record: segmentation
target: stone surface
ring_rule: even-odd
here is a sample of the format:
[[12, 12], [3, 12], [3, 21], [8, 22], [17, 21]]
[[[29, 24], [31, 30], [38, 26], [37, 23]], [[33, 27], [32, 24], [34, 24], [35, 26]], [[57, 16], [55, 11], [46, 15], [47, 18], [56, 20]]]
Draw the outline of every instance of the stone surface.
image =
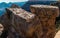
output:
[[8, 32], [10, 25], [7, 13], [6, 13], [0, 17], [0, 23], [3, 25], [4, 29], [2, 33], [0, 38], [6, 38], [8, 34]]
[[59, 8], [55, 6], [42, 5], [31, 5], [30, 8], [31, 8], [31, 12], [37, 15], [40, 20], [40, 21], [42, 28], [43, 32], [42, 30], [43, 33], [40, 38], [54, 38], [56, 30], [55, 21], [56, 17], [59, 16]]
[[[41, 7], [41, 10], [39, 5], [36, 9], [36, 5], [34, 8], [34, 6], [32, 7], [31, 5], [31, 11], [32, 13], [26, 11], [21, 8], [15, 7], [17, 8], [14, 7], [15, 5], [11, 8], [8, 8], [6, 9], [7, 13], [0, 18], [1, 25], [2, 23], [5, 29], [4, 31], [6, 31], [7, 29], [8, 33], [8, 38], [54, 38], [55, 34], [55, 30], [56, 32], [55, 27], [55, 18], [60, 15], [57, 13], [59, 13], [58, 10], [59, 12], [58, 7], [55, 7], [51, 6], [53, 7], [48, 6], [47, 9], [44, 5], [42, 9]], [[34, 13], [36, 14], [33, 14]], [[26, 19], [27, 18], [29, 19]], [[2, 37], [3, 37], [3, 36], [2, 35]]]
[[13, 38], [14, 36], [14, 34], [11, 36], [11, 33], [14, 33], [17, 34], [17, 37], [24, 38], [40, 38], [41, 36], [39, 35], [43, 35], [42, 34], [41, 30], [42, 32], [42, 28], [38, 17], [36, 16], [35, 15], [35, 14], [28, 12], [20, 8], [8, 8], [6, 9], [8, 14], [7, 14], [9, 17], [10, 23], [12, 24], [10, 28], [12, 27], [13, 29], [14, 30], [10, 29], [10, 31], [11, 31], [9, 36], [7, 37], [9, 38]]
[[2, 24], [0, 24], [0, 37], [2, 33], [4, 29], [4, 28]]
[[50, 5], [59, 7], [59, 15], [56, 19], [57, 22], [60, 20], [60, 1], [56, 2], [54, 2], [50, 4]]
[[[0, 17], [0, 23], [3, 25], [4, 29], [2, 34], [0, 38], [7, 38], [7, 36], [8, 36], [11, 25], [9, 17], [11, 17], [8, 15], [10, 14], [6, 12], [5, 14]], [[20, 8], [20, 7], [14, 4], [12, 4], [10, 8]]]

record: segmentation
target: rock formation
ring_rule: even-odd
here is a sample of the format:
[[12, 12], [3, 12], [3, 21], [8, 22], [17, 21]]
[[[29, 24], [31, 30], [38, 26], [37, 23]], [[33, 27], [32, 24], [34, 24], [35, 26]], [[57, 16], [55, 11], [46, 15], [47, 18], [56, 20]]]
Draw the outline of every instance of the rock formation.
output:
[[[56, 28], [55, 28], [55, 19], [59, 15], [59, 10], [58, 7], [55, 7], [55, 6], [48, 6], [46, 5], [46, 6], [44, 5], [41, 6], [39, 5], [39, 6], [31, 6], [31, 11], [32, 13], [26, 11], [18, 6], [13, 4], [10, 8], [6, 8], [6, 13], [0, 18], [0, 22], [4, 26], [4, 32], [3, 33], [6, 33], [7, 32], [8, 33], [8, 36], [6, 35], [7, 38], [54, 38], [55, 35]], [[1, 36], [5, 38], [4, 36]], [[46, 6], [47, 6], [47, 7]], [[3, 35], [3, 34], [2, 34]]]
[[[8, 33], [10, 25], [9, 16], [10, 15], [6, 12], [5, 14], [0, 17], [0, 22], [4, 27], [4, 29], [2, 33], [1, 38], [7, 38]], [[18, 8], [20, 7], [14, 4], [12, 4], [10, 8], [14, 8], [12, 7], [16, 8]]]
[[56, 30], [55, 21], [56, 17], [59, 16], [59, 8], [55, 6], [42, 5], [31, 5], [30, 9], [31, 7], [31, 12], [35, 14], [37, 15], [35, 16], [39, 16], [37, 17], [41, 20], [40, 21], [42, 28], [43, 32], [42, 30], [43, 33], [41, 38], [54, 38]]
[[[39, 20], [38, 17], [35, 16], [35, 14], [28, 12], [20, 8], [7, 8], [6, 10], [8, 11], [6, 12], [10, 14], [10, 21], [12, 25], [11, 25], [14, 29], [16, 34], [17, 33], [18, 34], [20, 38], [40, 38], [42, 34], [42, 28]], [[7, 37], [10, 38], [13, 38], [13, 36], [11, 37], [11, 33], [10, 32], [10, 36]], [[11, 28], [11, 32], [14, 32], [12, 29]]]
[[0, 17], [0, 23], [3, 25], [4, 29], [2, 33], [1, 38], [6, 38], [8, 34], [9, 24], [9, 20], [6, 14], [6, 13]]
[[[54, 2], [50, 4], [50, 5], [59, 7], [59, 12], [60, 12], [60, 1], [58, 2]], [[57, 23], [60, 19], [60, 13], [59, 14], [59, 15], [56, 19]]]

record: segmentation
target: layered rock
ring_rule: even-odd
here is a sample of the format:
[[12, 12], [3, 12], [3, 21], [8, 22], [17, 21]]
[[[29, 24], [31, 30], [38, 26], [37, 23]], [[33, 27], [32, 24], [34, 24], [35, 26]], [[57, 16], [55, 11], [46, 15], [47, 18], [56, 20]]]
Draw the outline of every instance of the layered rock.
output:
[[42, 34], [42, 29], [41, 24], [38, 17], [36, 16], [35, 15], [35, 14], [28, 12], [20, 8], [7, 8], [6, 10], [8, 11], [6, 12], [10, 14], [8, 14], [9, 16], [9, 20], [10, 18], [11, 27], [14, 29], [12, 30], [13, 29], [9, 30], [12, 31], [10, 33], [10, 37], [9, 35], [8, 38], [13, 38], [15, 37], [11, 36], [11, 33], [12, 32], [14, 32], [18, 34], [17, 37], [19, 36], [19, 38], [40, 38]]
[[[45, 5], [47, 6], [43, 5], [38, 5], [36, 6], [32, 5], [31, 7], [31, 11], [32, 13], [26, 11], [19, 7], [15, 5], [11, 5], [13, 6], [10, 8], [8, 8], [6, 9], [7, 13], [0, 18], [1, 24], [3, 24], [3, 25], [6, 30], [5, 31], [7, 30], [8, 32], [8, 38], [54, 38], [56, 29], [55, 26], [55, 19], [58, 15], [59, 17], [59, 11], [58, 7], [53, 6], [49, 6]], [[33, 13], [34, 13], [34, 14], [33, 15]]]
[[42, 30], [43, 33], [41, 37], [39, 38], [54, 38], [56, 30], [55, 21], [56, 17], [60, 16], [59, 15], [59, 8], [55, 6], [42, 5], [31, 5], [30, 9], [31, 7], [31, 12], [35, 14], [37, 15], [35, 16], [39, 16], [37, 17], [41, 20], [40, 21], [42, 28], [43, 32]]

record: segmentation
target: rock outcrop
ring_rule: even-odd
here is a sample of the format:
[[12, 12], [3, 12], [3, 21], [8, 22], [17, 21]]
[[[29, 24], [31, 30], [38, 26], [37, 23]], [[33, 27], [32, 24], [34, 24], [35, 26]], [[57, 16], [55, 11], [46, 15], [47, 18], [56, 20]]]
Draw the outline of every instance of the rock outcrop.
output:
[[43, 32], [42, 37], [39, 38], [54, 38], [56, 30], [55, 21], [56, 17], [59, 16], [59, 8], [55, 6], [42, 5], [31, 5], [31, 12], [35, 14], [37, 15], [35, 16], [39, 16], [37, 17], [41, 20], [40, 21], [42, 28], [43, 31], [41, 32]]
[[[6, 12], [5, 14], [0, 17], [0, 23], [3, 25], [4, 29], [2, 33], [1, 38], [7, 38], [7, 37], [9, 33], [8, 33], [10, 25], [9, 16], [10, 15]], [[18, 8], [20, 7], [14, 4], [12, 4], [10, 8]]]
[[[7, 38], [54, 38], [55, 35], [56, 28], [55, 28], [55, 19], [58, 16], [59, 10], [58, 7], [54, 7], [54, 6], [47, 6], [46, 8], [45, 6], [38, 6], [36, 7], [36, 6], [31, 6], [31, 12], [28, 12], [18, 6], [14, 4], [10, 8], [6, 8], [6, 13], [0, 18], [0, 22], [4, 26], [4, 32], [3, 33], [5, 32], [6, 33], [7, 31], [8, 35], [6, 34], [6, 36]], [[4, 36], [2, 36], [2, 38], [4, 37], [5, 38]], [[31, 13], [31, 12], [33, 12]], [[40, 7], [41, 7], [41, 8]], [[43, 8], [42, 7], [43, 7]], [[3, 34], [2, 34], [3, 35]]]
[[7, 9], [7, 13], [11, 14], [9, 15], [10, 17], [9, 16], [10, 20], [11, 25], [12, 23], [11, 27], [15, 30], [13, 31], [11, 28], [10, 31], [11, 31], [9, 36], [7, 37], [10, 38], [14, 38], [13, 34], [11, 37], [11, 32], [13, 32], [17, 33], [18, 34], [20, 38], [40, 38], [42, 34], [42, 29], [41, 24], [38, 18], [38, 17], [35, 16], [35, 14], [28, 12], [20, 8], [7, 8], [6, 11]]
[[10, 26], [9, 21], [9, 20], [6, 14], [6, 13], [0, 17], [0, 23], [3, 25], [4, 29], [2, 33], [1, 38], [6, 38], [8, 34], [9, 24]]
[[[59, 12], [60, 12], [60, 2], [54, 2], [50, 4], [50, 5], [59, 7]], [[59, 14], [59, 15], [56, 19], [57, 23], [60, 19], [60, 13]]]

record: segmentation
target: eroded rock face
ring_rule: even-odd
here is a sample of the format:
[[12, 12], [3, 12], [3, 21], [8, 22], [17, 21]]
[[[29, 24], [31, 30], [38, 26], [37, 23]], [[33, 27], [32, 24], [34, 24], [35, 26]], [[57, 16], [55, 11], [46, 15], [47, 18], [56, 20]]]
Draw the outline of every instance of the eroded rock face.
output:
[[[42, 34], [42, 29], [41, 24], [38, 17], [35, 16], [35, 14], [28, 12], [20, 8], [9, 8], [7, 9], [6, 9], [9, 14], [10, 12], [10, 21], [12, 25], [11, 25], [15, 31], [13, 31], [11, 28], [10, 32], [11, 30], [10, 35], [9, 34], [8, 38], [13, 38], [14, 36], [15, 35], [11, 36], [11, 31], [13, 34], [13, 32], [17, 33], [18, 34], [20, 38], [40, 38]], [[27, 18], [27, 19], [26, 20], [26, 18]]]
[[[53, 2], [55, 3], [51, 3], [50, 5], [59, 7], [59, 13], [60, 11], [60, 2]], [[60, 19], [60, 12], [59, 15], [56, 19], [56, 21], [59, 21]]]
[[[3, 24], [4, 28], [4, 29], [8, 27], [10, 24], [9, 17], [10, 13], [9, 15], [6, 11], [6, 13], [0, 17], [0, 23]], [[15, 7], [13, 8], [19, 8], [17, 5], [13, 4], [12, 3], [11, 8]]]
[[[10, 25], [9, 15], [11, 15], [6, 12], [5, 14], [0, 17], [0, 22], [3, 26], [4, 28], [3, 32], [1, 36], [1, 38], [7, 38], [7, 35], [10, 33], [8, 32], [11, 24]], [[12, 4], [10, 8], [18, 8], [20, 7], [14, 4]]]
[[[9, 15], [11, 15], [6, 12], [5, 14], [0, 17], [0, 23], [1, 23], [5, 26], [3, 27], [7, 27], [4, 25], [9, 25], [10, 20], [9, 22]], [[10, 8], [20, 8], [18, 5], [14, 4], [12, 4]]]
[[[15, 5], [11, 7], [13, 8], [8, 8], [6, 9], [7, 13], [6, 14], [2, 16], [0, 20], [6, 30], [5, 31], [7, 30], [8, 32], [8, 36], [6, 37], [11, 38], [54, 38], [55, 34], [55, 19], [58, 15], [58, 8], [54, 9], [56, 8], [51, 8], [47, 9], [49, 8], [44, 8], [40, 9], [40, 8], [31, 7], [31, 11], [32, 13], [26, 11], [21, 8], [16, 7], [18, 8], [15, 7], [15, 6]], [[53, 9], [53, 10], [52, 11], [52, 9]], [[33, 13], [34, 13], [34, 14], [33, 15]]]
[[39, 16], [37, 17], [41, 20], [40, 21], [42, 28], [43, 32], [42, 30], [43, 33], [40, 38], [54, 38], [56, 30], [55, 21], [56, 17], [59, 16], [59, 8], [55, 6], [42, 5], [31, 5], [30, 9], [31, 7], [31, 12], [35, 14], [37, 15], [35, 16]]
[[2, 33], [1, 38], [6, 38], [8, 34], [8, 30], [10, 23], [9, 25], [9, 20], [6, 14], [5, 14], [1, 16], [0, 19], [0, 23], [3, 25], [4, 29]]

